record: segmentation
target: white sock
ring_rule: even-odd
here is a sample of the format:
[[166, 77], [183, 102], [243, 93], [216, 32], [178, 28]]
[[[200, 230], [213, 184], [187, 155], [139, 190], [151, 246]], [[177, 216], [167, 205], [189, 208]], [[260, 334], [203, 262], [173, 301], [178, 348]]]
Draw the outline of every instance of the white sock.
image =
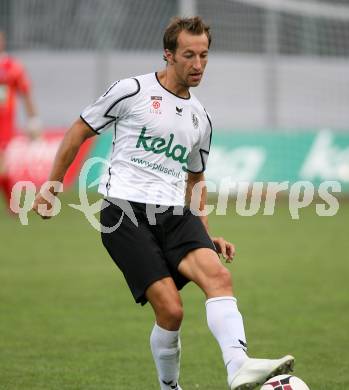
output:
[[206, 309], [208, 326], [214, 336], [218, 342], [222, 351], [224, 361], [228, 374], [228, 380], [233, 377], [236, 372], [247, 358], [247, 346], [242, 317], [238, 309], [236, 298], [229, 296], [222, 296], [224, 297], [211, 298], [206, 301]]
[[181, 346], [179, 334], [179, 331], [170, 331], [162, 328], [156, 324], [155, 324], [150, 337], [150, 343], [153, 356], [156, 366], [158, 374], [161, 390], [168, 390], [178, 382], [180, 366], [180, 356]]

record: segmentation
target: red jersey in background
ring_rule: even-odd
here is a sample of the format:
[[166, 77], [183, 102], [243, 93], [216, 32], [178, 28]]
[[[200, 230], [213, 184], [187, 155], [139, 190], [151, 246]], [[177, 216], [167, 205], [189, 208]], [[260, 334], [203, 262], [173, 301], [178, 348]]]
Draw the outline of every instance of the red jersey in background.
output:
[[15, 132], [16, 102], [16, 93], [24, 94], [28, 93], [30, 88], [30, 84], [23, 67], [19, 62], [7, 55], [2, 55], [0, 58], [0, 148], [5, 146], [13, 136]]

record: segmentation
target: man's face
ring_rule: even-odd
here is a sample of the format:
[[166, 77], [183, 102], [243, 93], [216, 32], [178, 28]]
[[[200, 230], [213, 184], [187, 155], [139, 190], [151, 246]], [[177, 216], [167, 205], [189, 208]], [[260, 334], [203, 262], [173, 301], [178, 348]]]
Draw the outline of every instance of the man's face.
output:
[[173, 53], [167, 50], [166, 53], [170, 66], [172, 66], [177, 78], [177, 82], [185, 87], [195, 87], [199, 85], [205, 69], [208, 59], [208, 39], [205, 33], [198, 35], [191, 34], [186, 31], [182, 31], [178, 36], [177, 43], [178, 43], [176, 52]]

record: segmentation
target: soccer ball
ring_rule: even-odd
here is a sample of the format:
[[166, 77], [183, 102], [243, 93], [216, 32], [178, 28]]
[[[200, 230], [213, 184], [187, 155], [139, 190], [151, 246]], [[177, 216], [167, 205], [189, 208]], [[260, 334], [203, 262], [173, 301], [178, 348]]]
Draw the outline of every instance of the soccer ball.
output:
[[280, 375], [274, 377], [270, 379], [265, 383], [263, 385], [260, 390], [310, 390], [308, 386], [299, 378], [291, 375]]

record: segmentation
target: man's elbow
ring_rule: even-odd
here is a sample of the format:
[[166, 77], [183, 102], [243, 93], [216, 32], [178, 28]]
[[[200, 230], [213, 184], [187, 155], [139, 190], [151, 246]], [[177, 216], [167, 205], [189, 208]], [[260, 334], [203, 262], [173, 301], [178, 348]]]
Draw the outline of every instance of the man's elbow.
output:
[[73, 143], [79, 146], [80, 145], [87, 139], [92, 137], [96, 135], [96, 133], [92, 131], [92, 129], [80, 118], [78, 118], [73, 124], [67, 132], [66, 135], [68, 137], [73, 141]]

